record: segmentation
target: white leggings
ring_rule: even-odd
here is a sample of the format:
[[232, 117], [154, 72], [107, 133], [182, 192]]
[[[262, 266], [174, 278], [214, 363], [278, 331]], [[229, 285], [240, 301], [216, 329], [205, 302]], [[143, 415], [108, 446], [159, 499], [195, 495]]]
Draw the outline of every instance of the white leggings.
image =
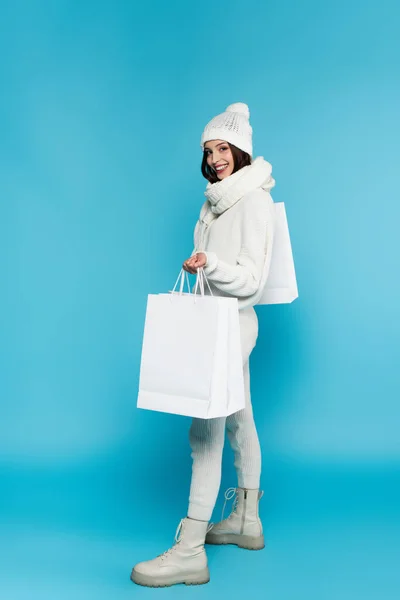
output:
[[203, 419], [193, 418], [189, 436], [193, 462], [188, 514], [190, 518], [199, 520], [210, 521], [217, 498], [220, 486], [221, 478], [222, 456], [226, 431], [235, 456], [235, 465], [238, 481], [238, 486], [250, 489], [258, 489], [260, 485], [261, 461], [261, 454], [259, 441], [255, 425], [251, 403], [250, 386], [249, 358], [257, 340], [258, 332], [258, 323], [257, 316], [253, 307], [240, 312], [240, 326], [246, 400], [245, 408], [225, 418]]

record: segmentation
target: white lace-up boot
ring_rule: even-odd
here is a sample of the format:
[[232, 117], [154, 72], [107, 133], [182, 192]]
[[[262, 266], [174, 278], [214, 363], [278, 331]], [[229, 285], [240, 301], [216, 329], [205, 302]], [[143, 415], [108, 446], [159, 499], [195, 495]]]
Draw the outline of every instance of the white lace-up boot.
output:
[[[239, 488], [229, 488], [225, 493], [225, 501], [221, 521], [215, 525], [211, 525], [206, 537], [206, 543], [215, 545], [224, 544], [234, 544], [242, 548], [254, 550], [259, 550], [265, 547], [262, 525], [258, 512], [259, 501], [263, 494], [260, 490], [255, 490]], [[223, 515], [227, 501], [232, 499], [236, 495], [232, 511], [229, 517], [224, 520]]]
[[204, 521], [199, 521], [186, 518], [181, 520], [175, 536], [176, 543], [168, 550], [154, 559], [139, 563], [132, 569], [131, 578], [137, 584], [150, 587], [165, 587], [181, 583], [188, 585], [195, 585], [208, 583], [210, 578], [204, 546], [208, 523]]

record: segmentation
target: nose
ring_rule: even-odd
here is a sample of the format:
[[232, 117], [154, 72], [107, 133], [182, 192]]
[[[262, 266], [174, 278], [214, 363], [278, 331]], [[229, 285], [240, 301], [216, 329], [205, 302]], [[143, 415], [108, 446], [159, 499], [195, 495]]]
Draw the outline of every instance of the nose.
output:
[[213, 153], [212, 160], [213, 166], [214, 166], [218, 163], [220, 156], [218, 151], [216, 149]]

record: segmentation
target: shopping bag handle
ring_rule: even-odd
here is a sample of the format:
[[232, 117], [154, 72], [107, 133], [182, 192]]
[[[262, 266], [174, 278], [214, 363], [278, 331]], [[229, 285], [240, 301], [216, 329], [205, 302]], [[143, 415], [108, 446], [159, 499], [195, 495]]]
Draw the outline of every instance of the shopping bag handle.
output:
[[201, 296], [204, 296], [205, 286], [204, 288], [204, 283], [206, 283], [209, 290], [211, 296], [213, 296], [213, 294], [207, 278], [206, 276], [203, 268], [199, 268], [197, 272], [196, 280], [196, 284], [194, 292], [195, 295], [197, 295], [197, 289], [200, 287]]
[[183, 270], [182, 268], [177, 279], [174, 287], [172, 291], [172, 294], [176, 293], [176, 289], [178, 285], [179, 282], [180, 284], [179, 291], [179, 295], [182, 295], [184, 288], [185, 281], [186, 281], [189, 295], [191, 293], [190, 288], [190, 284], [189, 280], [188, 273]]
[[[186, 281], [188, 290], [188, 294], [193, 295], [195, 302], [198, 295], [198, 291], [200, 291], [200, 296], [204, 298], [205, 292], [205, 283], [209, 290], [211, 296], [214, 296], [207, 278], [202, 267], [197, 272], [196, 278], [196, 282], [193, 294], [191, 294], [190, 282], [189, 281], [188, 273], [183, 270], [182, 268], [177, 279], [174, 287], [171, 293], [171, 295], [177, 294], [182, 296], [185, 282]], [[179, 292], [176, 291], [179, 283]]]

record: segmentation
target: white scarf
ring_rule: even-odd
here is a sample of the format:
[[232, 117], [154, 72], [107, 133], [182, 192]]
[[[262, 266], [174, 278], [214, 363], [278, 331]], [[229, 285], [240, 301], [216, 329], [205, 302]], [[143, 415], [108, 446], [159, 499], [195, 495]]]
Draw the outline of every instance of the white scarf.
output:
[[200, 217], [195, 230], [195, 250], [203, 250], [202, 246], [206, 230], [209, 226], [216, 218], [234, 205], [246, 194], [256, 189], [261, 188], [269, 192], [275, 185], [275, 181], [272, 176], [272, 165], [262, 157], [257, 157], [250, 165], [246, 166], [224, 179], [213, 184], [209, 182], [204, 193], [207, 199], [201, 210]]

